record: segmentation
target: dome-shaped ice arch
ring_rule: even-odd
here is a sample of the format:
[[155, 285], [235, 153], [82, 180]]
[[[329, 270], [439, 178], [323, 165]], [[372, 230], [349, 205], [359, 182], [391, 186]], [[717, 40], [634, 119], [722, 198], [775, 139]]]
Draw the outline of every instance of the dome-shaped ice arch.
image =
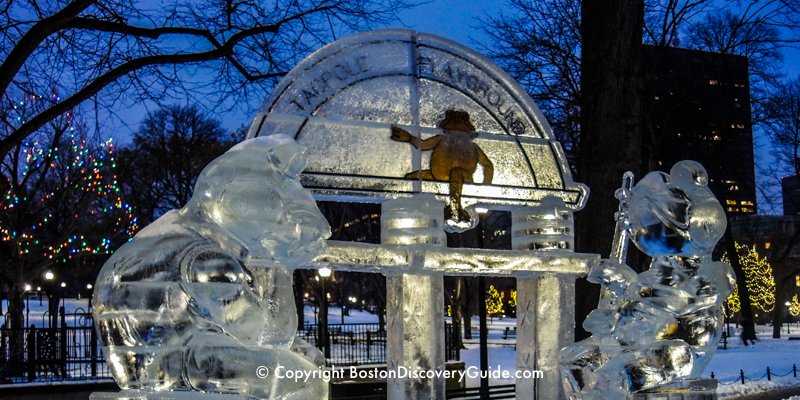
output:
[[[320, 199], [382, 202], [380, 244], [329, 241], [326, 252], [315, 259], [309, 267], [379, 272], [386, 275], [387, 370], [426, 368], [443, 372], [445, 367], [443, 327], [443, 274], [506, 275], [517, 278], [517, 370], [542, 373], [544, 379], [516, 379], [517, 398], [550, 399], [565, 398], [557, 375], [558, 350], [572, 342], [574, 325], [575, 277], [584, 275], [600, 259], [597, 255], [573, 253], [570, 246], [553, 249], [554, 241], [571, 241], [571, 218], [563, 216], [583, 207], [588, 194], [586, 187], [573, 182], [562, 150], [532, 99], [506, 74], [490, 61], [470, 49], [444, 39], [407, 30], [386, 30], [350, 36], [316, 51], [291, 71], [276, 88], [250, 127], [249, 137], [274, 134], [289, 134], [308, 149], [309, 162], [300, 181]], [[448, 196], [450, 182], [416, 179], [411, 172], [429, 169], [433, 155], [391, 138], [394, 125], [423, 140], [439, 135], [452, 139], [454, 127], [448, 124], [449, 132], [438, 128], [448, 110], [467, 112], [476, 133], [468, 135], [467, 148], [480, 148], [491, 163], [483, 162], [474, 172], [472, 181], [483, 182], [483, 168], [490, 164], [495, 174], [489, 183], [464, 183], [462, 205], [511, 210], [512, 250], [446, 248], [441, 207]], [[414, 398], [445, 399], [445, 379], [439, 376], [425, 379], [387, 378], [387, 395], [392, 400]], [[555, 201], [546, 196], [560, 197], [569, 209], [553, 214]], [[536, 250], [539, 238], [551, 247], [546, 251]], [[249, 260], [254, 265], [265, 260]]]
[[[491, 61], [470, 49], [443, 38], [407, 30], [384, 30], [354, 35], [327, 45], [309, 56], [292, 70], [274, 90], [253, 122], [248, 137], [280, 133], [292, 136], [308, 149], [309, 163], [301, 179], [304, 185], [323, 199], [329, 195], [341, 199], [391, 198], [418, 192], [432, 193], [446, 198], [449, 183], [403, 178], [409, 172], [428, 168], [430, 154], [390, 139], [391, 126], [396, 125], [424, 139], [442, 133], [437, 127], [447, 110], [467, 111], [478, 135], [474, 141], [494, 164], [494, 176], [491, 184], [464, 184], [463, 205], [480, 204], [500, 208], [517, 205], [534, 205], [548, 195], [559, 197], [573, 210], [582, 209], [587, 197], [587, 187], [573, 182], [563, 151], [543, 116], [533, 101], [515, 81]], [[475, 173], [474, 182], [482, 182], [480, 167]]]

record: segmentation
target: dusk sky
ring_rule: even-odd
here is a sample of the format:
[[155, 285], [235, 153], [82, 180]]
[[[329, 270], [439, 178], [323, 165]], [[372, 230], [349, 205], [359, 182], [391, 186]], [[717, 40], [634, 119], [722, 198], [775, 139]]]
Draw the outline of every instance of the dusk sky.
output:
[[[437, 35], [444, 37], [480, 51], [478, 43], [485, 43], [486, 38], [480, 26], [480, 18], [501, 13], [511, 13], [502, 2], [489, 2], [477, 0], [435, 0], [400, 13], [400, 21], [390, 24], [385, 28], [404, 28]], [[123, 143], [128, 142], [133, 132], [137, 130], [148, 109], [153, 109], [155, 104], [145, 104], [128, 108], [118, 113], [117, 117], [105, 121], [104, 125], [114, 132], [114, 138]], [[222, 120], [225, 129], [234, 130], [242, 126], [249, 126], [257, 109], [220, 113], [214, 116]], [[784, 54], [784, 70], [791, 76], [796, 76], [800, 71], [800, 50], [786, 50]], [[753, 132], [756, 139], [756, 163], [767, 163], [771, 159], [769, 142], [758, 136], [758, 132]], [[781, 209], [775, 210], [760, 210], [760, 212], [780, 213]], [[723, 2], [718, 5], [728, 7], [731, 3]], [[259, 102], [266, 99], [253, 99]], [[766, 178], [760, 175], [759, 179]]]

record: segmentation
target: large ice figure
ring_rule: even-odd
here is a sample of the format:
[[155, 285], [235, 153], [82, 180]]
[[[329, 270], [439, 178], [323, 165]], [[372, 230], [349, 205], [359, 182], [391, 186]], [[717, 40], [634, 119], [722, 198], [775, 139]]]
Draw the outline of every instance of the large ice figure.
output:
[[[303, 148], [287, 137], [275, 135], [248, 140], [237, 145], [208, 165], [198, 179], [192, 199], [182, 209], [170, 211], [136, 235], [133, 241], [120, 248], [105, 264], [97, 280], [93, 302], [95, 318], [110, 369], [123, 391], [118, 395], [127, 398], [161, 398], [158, 393], [188, 391], [188, 398], [218, 398], [227, 394], [233, 397], [306, 400], [327, 398], [327, 385], [318, 379], [307, 382], [275, 379], [275, 366], [280, 365], [289, 370], [317, 370], [324, 360], [320, 352], [295, 338], [297, 320], [292, 289], [292, 269], [301, 266], [323, 251], [329, 228], [311, 196], [296, 179], [306, 163]], [[251, 257], [259, 258], [264, 268], [249, 269], [244, 262]], [[256, 375], [260, 365], [274, 372], [264, 379]]]
[[605, 260], [591, 270], [588, 279], [603, 286], [600, 306], [586, 318], [583, 325], [593, 336], [561, 350], [560, 366], [566, 392], [573, 399], [623, 399], [633, 393], [645, 391], [672, 390], [691, 379], [698, 378], [716, 349], [723, 321], [722, 304], [733, 288], [733, 275], [729, 264], [711, 261], [711, 252], [727, 226], [724, 212], [708, 187], [708, 177], [704, 167], [693, 161], [682, 161], [674, 165], [670, 173], [650, 172], [632, 189], [623, 187], [619, 194], [621, 204], [618, 216], [618, 237], [625, 241], [628, 236], [640, 250], [652, 258], [649, 269], [637, 275], [631, 268], [624, 264], [624, 251], [619, 252], [620, 259]]

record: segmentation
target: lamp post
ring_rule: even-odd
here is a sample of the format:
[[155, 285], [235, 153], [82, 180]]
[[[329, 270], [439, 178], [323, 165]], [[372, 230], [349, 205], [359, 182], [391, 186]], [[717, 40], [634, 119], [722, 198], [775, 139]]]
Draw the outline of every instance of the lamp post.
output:
[[57, 319], [58, 309], [57, 304], [53, 304], [54, 300], [55, 288], [54, 282], [55, 276], [52, 271], [47, 271], [44, 273], [45, 285], [45, 289], [47, 293], [48, 299], [49, 327], [51, 328], [55, 328], [57, 323]]
[[330, 358], [330, 347], [328, 331], [328, 303], [326, 285], [326, 281], [331, 275], [332, 271], [328, 268], [322, 268], [317, 271], [320, 278], [321, 295], [318, 330], [318, 344], [323, 351], [326, 359]]
[[26, 283], [24, 286], [25, 295], [26, 303], [26, 315], [25, 319], [26, 319], [25, 325], [28, 326], [29, 322], [30, 304], [30, 292], [32, 289], [31, 285]]
[[[479, 360], [481, 374], [480, 381], [480, 399], [488, 399], [488, 389], [489, 385], [488, 372], [488, 332], [486, 302], [486, 290], [485, 277], [481, 274], [478, 278], [478, 287], [479, 295], [478, 299], [479, 307]], [[482, 207], [475, 209], [479, 212], [478, 233], [478, 244], [481, 249], [485, 248], [485, 217], [488, 210]]]
[[790, 334], [790, 333], [791, 314], [789, 308], [791, 306], [791, 302], [787, 301], [786, 300], [785, 305], [787, 308], [787, 324], [786, 322], [787, 328], [787, 335]]

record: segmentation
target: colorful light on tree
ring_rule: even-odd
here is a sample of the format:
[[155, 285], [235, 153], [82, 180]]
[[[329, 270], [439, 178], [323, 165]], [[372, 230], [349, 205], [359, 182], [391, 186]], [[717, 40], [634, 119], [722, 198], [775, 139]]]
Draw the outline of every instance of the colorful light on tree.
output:
[[[111, 139], [98, 143], [88, 139], [82, 126], [74, 121], [72, 113], [66, 113], [61, 119], [48, 126], [48, 130], [22, 143], [4, 161], [0, 203], [0, 239], [21, 258], [48, 260], [54, 263], [64, 263], [81, 254], [105, 254], [110, 252], [116, 238], [131, 238], [138, 229], [137, 220], [130, 205], [123, 200], [117, 180], [115, 146]], [[12, 106], [19, 122], [25, 121], [25, 113], [38, 107], [37, 102], [47, 101], [37, 96], [30, 96]], [[57, 94], [53, 94], [53, 100], [57, 100]]]

